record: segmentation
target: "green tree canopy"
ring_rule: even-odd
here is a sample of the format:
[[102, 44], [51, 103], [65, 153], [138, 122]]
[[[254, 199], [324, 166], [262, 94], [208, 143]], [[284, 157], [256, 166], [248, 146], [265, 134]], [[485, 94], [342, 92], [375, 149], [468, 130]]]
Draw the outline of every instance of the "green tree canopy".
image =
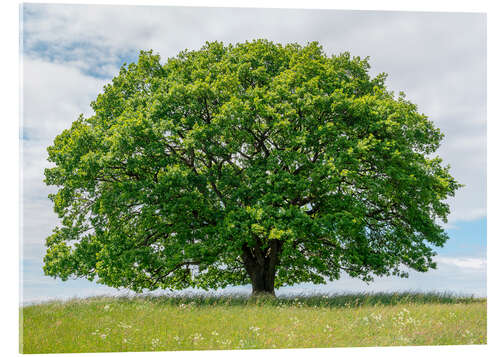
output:
[[46, 240], [45, 274], [59, 278], [82, 277], [115, 287], [126, 287], [138, 292], [144, 289], [200, 287], [205, 289], [252, 283], [253, 293], [274, 293], [274, 288], [301, 282], [321, 283], [339, 278], [342, 271], [367, 281], [382, 275], [408, 276], [407, 267], [422, 272], [435, 267], [433, 248], [444, 244], [448, 237], [438, 222], [445, 221], [450, 209], [445, 200], [460, 187], [440, 158], [434, 155], [444, 135], [401, 94], [397, 97], [385, 87], [385, 74], [370, 78], [368, 61], [346, 53], [328, 57], [317, 43], [279, 45], [262, 39], [249, 42], [226, 46], [219, 42], [208, 43], [198, 51], [184, 51], [162, 65], [154, 52], [141, 52], [137, 63], [126, 64], [91, 105], [95, 115], [80, 118], [55, 138], [47, 153], [54, 166], [45, 170], [45, 183], [57, 186], [58, 192], [50, 197], [62, 222]]

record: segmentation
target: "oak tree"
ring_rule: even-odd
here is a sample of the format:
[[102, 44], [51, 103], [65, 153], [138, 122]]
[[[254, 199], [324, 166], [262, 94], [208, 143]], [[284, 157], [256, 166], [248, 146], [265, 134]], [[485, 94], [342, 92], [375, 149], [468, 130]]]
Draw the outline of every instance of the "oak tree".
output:
[[370, 77], [368, 60], [346, 54], [327, 56], [318, 43], [280, 45], [262, 39], [234, 45], [212, 42], [195, 51], [184, 51], [163, 63], [152, 51], [140, 53], [137, 63], [126, 64], [91, 104], [93, 115], [79, 118], [58, 136], [47, 150], [52, 167], [45, 170], [45, 183], [57, 186], [57, 193], [50, 196], [61, 223], [46, 240], [45, 274], [59, 278], [81, 277], [114, 287], [125, 287], [135, 291], [197, 287], [205, 289], [252, 283], [253, 293], [273, 293], [276, 287], [304, 282], [322, 283], [339, 278], [342, 271], [366, 281], [382, 275], [408, 276], [408, 268], [423, 272], [436, 267], [432, 259], [435, 247], [443, 246], [448, 237], [439, 222], [445, 222], [450, 209], [446, 201], [460, 187], [435, 152], [444, 138], [437, 127], [400, 93], [397, 97], [385, 87], [386, 74]]

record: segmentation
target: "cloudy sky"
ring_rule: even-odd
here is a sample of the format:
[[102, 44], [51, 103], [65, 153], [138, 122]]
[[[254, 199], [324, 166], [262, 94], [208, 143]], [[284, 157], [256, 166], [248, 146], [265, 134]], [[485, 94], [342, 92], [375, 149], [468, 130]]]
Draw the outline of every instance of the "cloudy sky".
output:
[[43, 168], [48, 166], [46, 150], [56, 136], [81, 114], [91, 115], [89, 104], [118, 71], [122, 63], [135, 61], [140, 49], [151, 49], [160, 54], [163, 61], [185, 49], [198, 49], [207, 41], [240, 42], [257, 38], [265, 38], [279, 43], [319, 41], [328, 55], [348, 51], [353, 55], [364, 57], [369, 56], [373, 74], [388, 72], [388, 87], [396, 92], [403, 91], [446, 135], [439, 154], [451, 168], [452, 175], [465, 185], [450, 202], [452, 212], [446, 227], [451, 238], [445, 248], [438, 250], [438, 269], [426, 274], [412, 273], [409, 279], [379, 279], [370, 285], [347, 278], [323, 287], [297, 286], [295, 291], [316, 290], [335, 292], [348, 291], [437, 290], [486, 296], [486, 18], [484, 14], [313, 10], [152, 7], [126, 6], [25, 4], [22, 8], [22, 116], [20, 138], [22, 145], [22, 278], [23, 302], [117, 292], [82, 280], [64, 282], [43, 276], [42, 265], [45, 239], [58, 222], [46, 195], [54, 190], [43, 184]]

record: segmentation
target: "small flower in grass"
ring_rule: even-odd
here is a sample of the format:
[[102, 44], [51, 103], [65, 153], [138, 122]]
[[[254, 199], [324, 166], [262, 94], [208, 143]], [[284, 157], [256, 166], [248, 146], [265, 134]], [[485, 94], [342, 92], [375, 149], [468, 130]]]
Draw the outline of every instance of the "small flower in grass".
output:
[[410, 341], [410, 340], [408, 337], [404, 336], [399, 336], [400, 341], [404, 343], [409, 343]]
[[397, 316], [392, 318], [392, 320], [396, 322], [400, 327], [404, 327], [408, 325], [416, 326], [420, 324], [420, 321], [417, 320], [411, 316], [410, 311], [404, 308], [397, 315]]
[[129, 341], [125, 338], [123, 338], [123, 343], [127, 343]]
[[174, 340], [178, 343], [180, 343], [180, 337], [176, 335], [175, 337], [174, 335]]
[[131, 325], [127, 325], [122, 322], [121, 322], [117, 325], [122, 328], [126, 328], [127, 329], [132, 327]]
[[375, 320], [377, 321], [381, 321], [382, 317], [382, 316], [379, 312], [379, 314], [372, 313], [370, 316]]
[[103, 339], [104, 339], [108, 336], [106, 334], [102, 334], [99, 336]]
[[110, 308], [110, 306], [109, 305], [105, 305], [104, 308], [104, 310], [108, 311]]
[[222, 340], [220, 341], [218, 340], [216, 341], [224, 346], [228, 345], [232, 342], [228, 339], [226, 340]]
[[204, 338], [201, 334], [197, 333], [196, 332], [193, 336], [193, 343], [196, 344], [204, 339]]
[[218, 336], [219, 334], [216, 330], [212, 331], [211, 335], [212, 334], [214, 336]]
[[462, 337], [467, 337], [472, 336], [472, 333], [468, 330], [467, 329], [462, 333]]
[[153, 348], [157, 348], [159, 346], [160, 342], [161, 341], [157, 338], [153, 338], [151, 344], [152, 342], [152, 346]]

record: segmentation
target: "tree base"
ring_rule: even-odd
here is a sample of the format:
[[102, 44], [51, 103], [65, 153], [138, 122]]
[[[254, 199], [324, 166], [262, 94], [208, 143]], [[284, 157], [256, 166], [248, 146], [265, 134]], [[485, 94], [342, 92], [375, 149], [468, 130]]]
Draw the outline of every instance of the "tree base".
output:
[[254, 298], [276, 298], [274, 291], [270, 292], [266, 291], [252, 291], [251, 297]]

